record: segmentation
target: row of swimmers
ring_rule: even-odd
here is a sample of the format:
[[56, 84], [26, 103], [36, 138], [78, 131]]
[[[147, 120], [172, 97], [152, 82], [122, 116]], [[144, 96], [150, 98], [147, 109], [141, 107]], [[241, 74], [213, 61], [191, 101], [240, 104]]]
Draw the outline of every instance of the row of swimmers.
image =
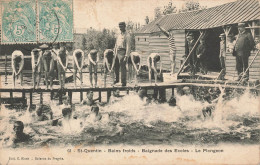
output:
[[[59, 48], [58, 44], [53, 44], [53, 48], [51, 50], [48, 45], [44, 44], [39, 47], [32, 50], [31, 52], [32, 74], [33, 82], [33, 86], [38, 88], [41, 81], [41, 76], [44, 71], [45, 81], [46, 87], [49, 88], [49, 79], [50, 81], [50, 88], [53, 89], [53, 80], [56, 76], [59, 80], [59, 84], [62, 89], [65, 85], [65, 74], [68, 69], [69, 59], [68, 61], [69, 53], [64, 45]], [[87, 56], [87, 64], [85, 64], [85, 57], [84, 52], [80, 49], [76, 49], [73, 53], [73, 73], [74, 85], [76, 88], [77, 84], [76, 82], [78, 78], [80, 81], [80, 86], [82, 87], [83, 82], [82, 71], [87, 65], [89, 69], [89, 78], [91, 87], [97, 87], [97, 73], [99, 57], [99, 53], [96, 49], [92, 49]], [[22, 52], [16, 49], [12, 54], [12, 68], [13, 72], [12, 76], [13, 78], [13, 86], [15, 87], [16, 82], [14, 81], [20, 76], [21, 86], [23, 85], [23, 78], [24, 56]], [[116, 61], [116, 55], [112, 49], [106, 49], [104, 52], [104, 58], [103, 62], [104, 72], [104, 87], [106, 87], [107, 75], [109, 73], [114, 81], [115, 66], [119, 65]], [[141, 55], [137, 52], [131, 52], [127, 63], [129, 83], [134, 79], [135, 81], [135, 85], [137, 85], [137, 75], [139, 74], [141, 67]], [[161, 73], [162, 69], [161, 56], [157, 53], [151, 53], [147, 59], [147, 64], [149, 72], [149, 82], [152, 83], [152, 74], [154, 74], [155, 79], [155, 83], [157, 83], [157, 75]], [[159, 73], [157, 68], [158, 64], [160, 66]], [[93, 83], [93, 72], [94, 74], [94, 86]], [[77, 72], [79, 73], [79, 77], [77, 76]]]

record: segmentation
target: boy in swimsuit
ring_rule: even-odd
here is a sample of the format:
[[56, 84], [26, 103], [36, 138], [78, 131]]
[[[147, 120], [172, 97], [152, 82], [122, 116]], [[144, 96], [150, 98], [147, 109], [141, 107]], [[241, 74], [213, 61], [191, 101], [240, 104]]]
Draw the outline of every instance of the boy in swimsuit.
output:
[[159, 74], [161, 74], [161, 70], [162, 66], [161, 59], [160, 55], [157, 53], [151, 53], [148, 57], [147, 62], [149, 73], [149, 81], [152, 85], [152, 79], [151, 81], [152, 73], [153, 71], [154, 73], [155, 81], [155, 85], [157, 82], [157, 64], [159, 61], [160, 65], [160, 70]]
[[42, 56], [43, 63], [45, 74], [45, 81], [47, 89], [48, 89], [49, 84], [48, 80], [50, 77], [50, 86], [51, 90], [53, 86], [54, 68], [54, 61], [53, 56], [50, 50], [48, 50], [48, 45], [44, 44], [45, 45], [41, 45], [40, 47], [43, 53]]
[[65, 46], [62, 46], [60, 49], [60, 50], [57, 57], [58, 67], [58, 75], [60, 86], [60, 88], [64, 88], [65, 84], [65, 77], [66, 79], [65, 75], [68, 65], [68, 51], [67, 51]]
[[18, 50], [15, 50], [12, 54], [12, 67], [13, 71], [12, 75], [13, 79], [13, 86], [15, 89], [15, 82], [17, 76], [17, 79], [20, 75], [20, 83], [22, 87], [23, 83], [22, 85], [23, 81], [23, 72], [24, 60], [24, 56], [22, 52]]
[[96, 49], [92, 49], [88, 55], [88, 60], [89, 70], [89, 74], [91, 87], [93, 87], [92, 77], [93, 71], [92, 73], [92, 68], [94, 68], [94, 73], [95, 85], [96, 88], [97, 84], [97, 69], [98, 65], [97, 63], [99, 60], [99, 55], [97, 50]]
[[31, 51], [31, 56], [32, 70], [33, 84], [33, 88], [35, 88], [36, 84], [36, 78], [37, 80], [37, 88], [39, 88], [40, 80], [41, 82], [41, 74], [43, 65], [41, 64], [43, 63], [42, 60], [42, 53], [41, 49], [36, 49], [36, 48]]
[[114, 79], [114, 71], [113, 71], [115, 63], [116, 56], [114, 55], [114, 51], [111, 49], [106, 49], [104, 53], [104, 59], [103, 64], [105, 69], [104, 70], [104, 87], [106, 87], [106, 84], [107, 72], [111, 73], [112, 79], [113, 81]]
[[[140, 70], [141, 66], [141, 58], [139, 53], [137, 52], [131, 52], [130, 54], [130, 58], [128, 58], [128, 69], [129, 75], [128, 73], [129, 77], [128, 76], [129, 80], [129, 83], [131, 83], [134, 76], [135, 78], [135, 85], [137, 85], [137, 76]], [[137, 67], [138, 64], [138, 69]]]
[[94, 105], [97, 100], [99, 100], [99, 98], [95, 99], [93, 99], [93, 91], [87, 91], [86, 96], [87, 98], [84, 100], [83, 100], [81, 104], [85, 105], [89, 105], [90, 106]]
[[74, 63], [73, 67], [74, 71], [73, 75], [74, 83], [74, 87], [76, 87], [76, 82], [77, 76], [76, 78], [77, 72], [78, 69], [80, 76], [80, 85], [81, 83], [80, 87], [82, 87], [82, 71], [84, 63], [84, 52], [80, 49], [76, 49], [73, 53], [73, 57]]

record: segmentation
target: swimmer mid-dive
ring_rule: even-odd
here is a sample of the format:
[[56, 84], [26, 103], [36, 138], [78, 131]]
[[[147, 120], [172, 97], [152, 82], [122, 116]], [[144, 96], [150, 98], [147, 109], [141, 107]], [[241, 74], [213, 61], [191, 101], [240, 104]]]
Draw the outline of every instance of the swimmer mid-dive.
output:
[[131, 52], [130, 54], [130, 58], [128, 58], [128, 73], [129, 83], [131, 83], [134, 76], [135, 80], [135, 85], [137, 85], [137, 76], [139, 73], [141, 66], [141, 58], [139, 53], [137, 52]]
[[15, 87], [15, 83], [16, 77], [17, 79], [20, 75], [20, 83], [22, 87], [23, 83], [23, 74], [24, 60], [24, 56], [22, 52], [18, 50], [15, 50], [12, 54], [12, 59], [11, 63], [13, 72], [12, 74], [13, 80], [13, 87]]
[[41, 49], [36, 49], [36, 48], [31, 51], [31, 56], [32, 70], [33, 86], [34, 89], [36, 85], [36, 78], [37, 80], [37, 87], [38, 89], [41, 79], [41, 73], [43, 70], [43, 68], [42, 53]]
[[147, 62], [149, 73], [149, 82], [152, 83], [152, 72], [154, 73], [155, 83], [156, 85], [157, 81], [157, 74], [158, 76], [157, 68], [157, 64], [159, 61], [160, 65], [160, 70], [159, 74], [160, 76], [162, 67], [161, 58], [159, 54], [157, 53], [151, 53], [148, 57]]
[[84, 52], [80, 49], [76, 49], [73, 53], [73, 62], [74, 60], [73, 64], [74, 62], [73, 68], [74, 70], [73, 75], [74, 83], [74, 87], [76, 87], [76, 82], [77, 76], [76, 78], [77, 73], [77, 69], [80, 75], [80, 87], [82, 87], [82, 71], [84, 64]]
[[106, 87], [106, 81], [108, 71], [110, 73], [111, 73], [112, 80], [114, 80], [114, 68], [116, 56], [114, 55], [114, 51], [111, 49], [106, 49], [104, 53], [104, 59], [103, 63], [104, 69], [104, 87]]

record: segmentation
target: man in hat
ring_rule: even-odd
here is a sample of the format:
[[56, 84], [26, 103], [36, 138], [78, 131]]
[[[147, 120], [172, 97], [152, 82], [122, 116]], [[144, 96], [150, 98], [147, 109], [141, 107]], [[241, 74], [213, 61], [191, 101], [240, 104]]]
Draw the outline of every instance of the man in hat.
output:
[[249, 69], [247, 72], [244, 77], [242, 77], [243, 73], [245, 72], [248, 67], [248, 60], [250, 55], [250, 51], [254, 48], [255, 44], [251, 33], [246, 31], [245, 27], [245, 23], [238, 23], [238, 29], [239, 33], [237, 38], [234, 50], [234, 56], [236, 56], [236, 67], [238, 74], [238, 80], [237, 78], [238, 82], [241, 78], [244, 78], [244, 80], [248, 80], [249, 78]]
[[197, 48], [196, 51], [197, 58], [199, 62], [200, 66], [200, 71], [203, 75], [206, 74], [207, 74], [207, 60], [206, 49], [205, 40], [206, 39], [202, 38], [200, 39], [200, 43]]
[[130, 37], [129, 33], [126, 32], [126, 26], [125, 22], [121, 22], [120, 21], [119, 26], [121, 32], [117, 37], [116, 43], [114, 48], [115, 56], [116, 54], [115, 69], [116, 79], [115, 83], [118, 83], [119, 81], [119, 71], [121, 71], [121, 80], [122, 86], [126, 86], [126, 62], [130, 54], [131, 44]]
[[223, 33], [221, 34], [219, 35], [221, 36], [219, 36], [221, 40], [220, 43], [220, 52], [219, 57], [222, 71], [221, 69], [221, 75], [220, 79], [223, 80], [226, 72], [225, 64], [226, 52], [226, 47], [225, 34]]
[[[196, 48], [193, 49], [194, 46], [196, 41], [195, 42], [193, 33], [189, 33], [187, 37], [187, 41], [188, 43], [186, 51], [187, 55], [190, 54], [189, 61], [191, 70], [191, 74], [192, 78], [194, 78], [196, 71], [196, 65], [195, 67], [197, 59], [196, 54]], [[191, 53], [192, 48], [193, 50]]]

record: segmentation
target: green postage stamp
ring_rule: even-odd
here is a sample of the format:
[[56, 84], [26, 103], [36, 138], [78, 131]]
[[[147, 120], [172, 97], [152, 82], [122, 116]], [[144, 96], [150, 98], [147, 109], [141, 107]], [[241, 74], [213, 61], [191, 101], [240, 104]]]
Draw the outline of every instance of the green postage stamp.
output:
[[73, 41], [73, 1], [71, 0], [38, 0], [39, 8], [38, 6], [39, 12], [39, 42], [68, 42]]
[[34, 0], [24, 0], [22, 1], [2, 1], [1, 6], [2, 24], [2, 28], [1, 41], [3, 44], [16, 43], [32, 43], [36, 42], [36, 9], [36, 1]]
[[36, 43], [64, 42], [73, 42], [73, 0], [9, 0], [5, 0], [1, 2], [1, 20], [2, 26], [1, 33], [1, 43], [6, 44]]

